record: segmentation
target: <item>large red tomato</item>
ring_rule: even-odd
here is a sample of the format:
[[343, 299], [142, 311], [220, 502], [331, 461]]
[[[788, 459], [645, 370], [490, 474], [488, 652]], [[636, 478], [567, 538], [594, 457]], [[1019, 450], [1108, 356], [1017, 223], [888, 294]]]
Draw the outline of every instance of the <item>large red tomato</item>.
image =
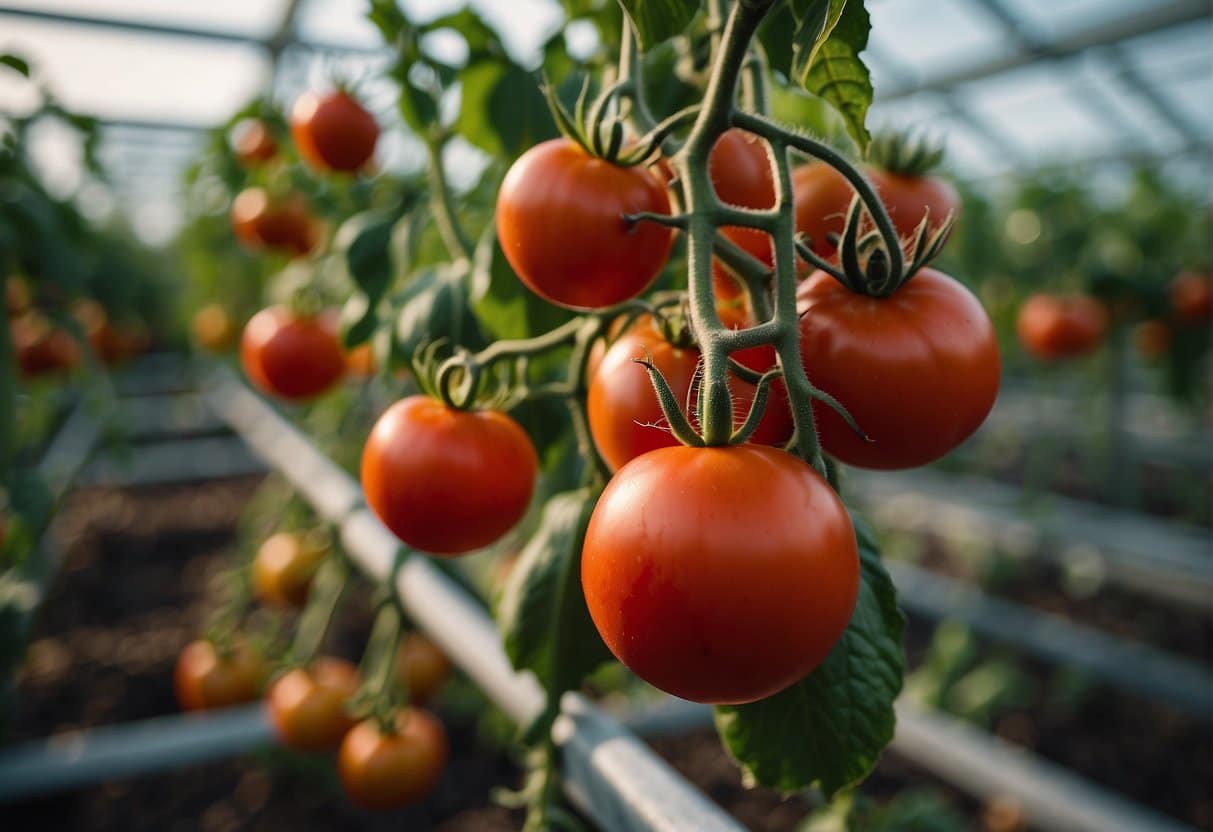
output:
[[[635, 359], [648, 357], [665, 378], [679, 402], [690, 405], [692, 425], [699, 424], [693, 412], [699, 386], [696, 371], [700, 358], [699, 349], [676, 347], [664, 339], [650, 318], [639, 321], [613, 343], [591, 372], [587, 400], [591, 433], [603, 458], [614, 471], [646, 451], [680, 444], [668, 428], [647, 371]], [[783, 385], [777, 383], [771, 387], [763, 417], [750, 441], [780, 446], [791, 437], [793, 425]], [[756, 391], [755, 386], [730, 375], [729, 383], [734, 403], [734, 423], [739, 427], [745, 418]], [[734, 357], [742, 364], [760, 373], [776, 365], [773, 347], [760, 347], [738, 353]]]
[[[775, 205], [776, 191], [766, 143], [761, 138], [733, 127], [722, 134], [709, 154], [709, 174], [717, 196], [724, 204], [753, 209], [769, 209]], [[720, 233], [770, 268], [773, 264], [771, 237], [763, 231], [742, 227], [723, 227]], [[717, 262], [713, 262], [713, 274], [717, 295], [726, 299], [738, 295], [741, 289]]]
[[362, 168], [372, 157], [380, 131], [373, 115], [345, 91], [337, 91], [322, 95], [308, 91], [296, 101], [291, 114], [291, 133], [300, 155], [312, 166], [321, 170], [352, 172]]
[[437, 785], [448, 756], [448, 743], [441, 723], [430, 712], [410, 707], [399, 712], [392, 731], [384, 734], [376, 720], [367, 720], [357, 725], [345, 736], [338, 755], [337, 768], [343, 787], [352, 802], [367, 809], [382, 810], [399, 808], [419, 802]]
[[320, 657], [306, 667], [294, 668], [270, 685], [267, 697], [269, 717], [279, 741], [285, 746], [299, 751], [320, 752], [335, 750], [356, 722], [346, 711], [346, 706], [360, 688], [360, 678], [354, 665], [343, 659], [332, 657]]
[[1068, 297], [1038, 293], [1029, 297], [1021, 307], [1016, 320], [1017, 335], [1025, 350], [1035, 357], [1046, 361], [1082, 356], [1094, 351], [1101, 343], [1107, 324], [1107, 312], [1097, 300], [1083, 295]]
[[552, 303], [576, 309], [595, 309], [613, 306], [642, 293], [666, 264], [673, 241], [671, 229], [652, 222], [626, 223], [621, 215], [643, 212], [669, 214], [669, 198], [657, 178], [644, 167], [621, 167], [591, 156], [569, 139], [553, 139], [531, 148], [511, 166], [499, 191], [496, 214], [498, 238], [506, 258], [526, 286]]
[[186, 646], [180, 654], [174, 673], [174, 685], [179, 705], [185, 710], [210, 710], [253, 701], [257, 698], [265, 667], [260, 657], [243, 643], [232, 646], [228, 652], [221, 652], [210, 640], [197, 640]]
[[538, 464], [536, 452], [526, 432], [507, 414], [494, 411], [463, 411], [450, 408], [441, 402], [419, 394], [396, 402], [379, 418], [368, 437], [362, 457], [361, 479], [367, 502], [382, 522], [404, 543], [428, 553], [453, 556], [478, 549], [496, 541], [523, 517], [532, 495]]
[[241, 358], [246, 373], [251, 381], [264, 392], [295, 401], [310, 399], [329, 389], [341, 379], [345, 371], [345, 356], [338, 338], [336, 316], [329, 312], [315, 317], [297, 316], [284, 306], [273, 306], [259, 312], [246, 324], [241, 343]]
[[889, 298], [876, 298], [852, 292], [823, 272], [815, 272], [798, 288], [802, 359], [808, 376], [817, 388], [836, 397], [872, 441], [863, 441], [830, 406], [814, 401], [813, 410], [824, 450], [842, 462], [864, 468], [899, 469], [920, 466], [940, 457], [972, 434], [983, 422], [995, 401], [1000, 381], [1000, 359], [992, 323], [977, 299], [956, 280], [930, 268], [921, 270]]
[[804, 677], [824, 660], [846, 628], [858, 594], [859, 568], [856, 539], [845, 507], [829, 485], [806, 463], [778, 449], [756, 444], [716, 448], [667, 447], [642, 455], [621, 469], [608, 484], [591, 516], [582, 551], [582, 584], [590, 615], [608, 647], [629, 668], [652, 685], [685, 699], [712, 704], [737, 704], [764, 699]]

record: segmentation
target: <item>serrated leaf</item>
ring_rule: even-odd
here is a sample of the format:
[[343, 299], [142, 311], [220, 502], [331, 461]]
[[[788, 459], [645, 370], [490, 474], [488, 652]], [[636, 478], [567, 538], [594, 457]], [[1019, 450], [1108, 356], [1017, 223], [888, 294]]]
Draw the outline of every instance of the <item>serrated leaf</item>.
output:
[[799, 20], [792, 48], [791, 79], [810, 92], [823, 98], [841, 115], [849, 134], [861, 150], [866, 150], [871, 138], [866, 125], [866, 115], [874, 96], [869, 73], [859, 56], [866, 47], [870, 30], [870, 18], [862, 2], [842, 0], [814, 0], [805, 9]]
[[697, 0], [620, 0], [621, 5], [633, 23], [639, 43], [643, 49], [648, 49], [675, 35], [685, 31], [702, 4]]
[[901, 643], [904, 619], [897, 607], [894, 587], [880, 560], [874, 536], [863, 521], [855, 517], [861, 568], [861, 587], [850, 625], [824, 663], [804, 680], [771, 697], [752, 704], [716, 708], [716, 725], [727, 749], [741, 765], [747, 779], [789, 793], [817, 784], [829, 797], [865, 778], [871, 771], [885, 746], [892, 740], [895, 724], [893, 704], [901, 689], [904, 667]]
[[532, 671], [543, 685], [549, 699], [545, 715], [528, 732], [535, 739], [547, 731], [557, 712], [561, 693], [578, 687], [583, 678], [611, 657], [592, 622], [582, 593], [580, 571], [582, 541], [599, 491], [586, 488], [554, 495], [545, 505], [539, 527], [513, 566], [496, 613], [507, 654], [516, 669]]
[[473, 260], [472, 287], [473, 308], [478, 318], [490, 334], [500, 340], [527, 338], [551, 330], [570, 319], [573, 313], [543, 301], [525, 287], [509, 265], [497, 241], [495, 224], [490, 223], [477, 245]]

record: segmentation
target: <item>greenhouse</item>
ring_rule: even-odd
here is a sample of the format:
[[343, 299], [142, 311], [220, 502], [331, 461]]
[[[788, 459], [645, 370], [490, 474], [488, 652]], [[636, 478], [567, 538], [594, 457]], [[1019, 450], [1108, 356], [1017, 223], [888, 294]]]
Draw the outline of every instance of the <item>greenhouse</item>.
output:
[[1154, 832], [1213, 829], [1213, 8], [1203, 0], [69, 0], [0, 0], [0, 268], [9, 326], [0, 329], [0, 823], [10, 830], [603, 830], [607, 832]]

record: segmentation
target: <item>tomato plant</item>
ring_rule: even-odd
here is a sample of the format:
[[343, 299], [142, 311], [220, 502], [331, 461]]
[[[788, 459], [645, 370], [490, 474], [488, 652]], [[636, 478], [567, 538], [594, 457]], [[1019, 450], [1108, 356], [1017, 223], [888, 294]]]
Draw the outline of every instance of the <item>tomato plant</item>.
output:
[[291, 114], [291, 133], [298, 151], [305, 160], [318, 169], [345, 172], [357, 171], [371, 160], [380, 131], [373, 115], [344, 89], [322, 95], [314, 92], [305, 93], [294, 104]]
[[409, 545], [436, 555], [457, 555], [487, 546], [501, 537], [520, 520], [529, 503], [534, 487], [538, 461], [534, 447], [523, 429], [505, 413], [489, 411], [461, 411], [426, 396], [413, 396], [397, 402], [379, 418], [367, 439], [362, 459], [361, 479], [368, 504], [389, 529]]
[[287, 747], [300, 751], [321, 752], [336, 750], [347, 733], [354, 727], [355, 721], [347, 712], [347, 706], [359, 688], [360, 682], [356, 667], [344, 660], [332, 657], [320, 657], [306, 666], [292, 669], [271, 684], [267, 694], [267, 704], [270, 721], [280, 742]]
[[246, 643], [239, 642], [220, 645], [205, 639], [190, 642], [180, 653], [174, 672], [174, 685], [179, 705], [185, 710], [211, 710], [256, 700], [259, 694], [265, 670], [262, 660]]
[[343, 377], [346, 365], [345, 356], [338, 339], [336, 319], [331, 314], [297, 315], [284, 306], [273, 306], [259, 312], [246, 324], [241, 343], [241, 359], [246, 374], [262, 391], [290, 400], [306, 400], [325, 392]]
[[436, 718], [428, 712], [417, 708], [408, 708], [399, 712], [392, 725], [385, 726], [374, 720], [364, 720], [347, 733], [341, 744], [338, 756], [338, 772], [346, 793], [353, 802], [367, 809], [384, 810], [399, 808], [417, 803], [433, 790], [441, 775], [448, 756], [448, 746], [444, 730]]

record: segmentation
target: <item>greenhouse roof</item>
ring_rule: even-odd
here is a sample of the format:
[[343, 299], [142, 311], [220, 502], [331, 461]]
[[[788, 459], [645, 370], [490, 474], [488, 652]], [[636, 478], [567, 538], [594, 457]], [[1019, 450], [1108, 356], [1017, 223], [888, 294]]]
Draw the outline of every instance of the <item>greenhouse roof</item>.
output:
[[[1213, 138], [1213, 40], [1208, 0], [878, 0], [869, 4], [874, 29], [866, 58], [876, 91], [871, 124], [919, 128], [945, 139], [953, 168], [968, 178], [986, 178], [1051, 164], [1114, 163], [1154, 157], [1197, 168], [1207, 191], [1207, 157]], [[0, 50], [25, 55], [67, 108], [99, 117], [105, 125], [101, 152], [118, 198], [147, 237], [164, 239], [176, 225], [182, 169], [197, 151], [205, 130], [220, 123], [269, 85], [284, 102], [337, 66], [347, 75], [365, 72], [386, 60], [371, 24], [363, 19], [364, 0], [219, 0], [167, 3], [162, 0], [0, 0]], [[472, 4], [500, 30], [518, 59], [533, 64], [539, 43], [561, 24], [562, 14], [558, 0], [473, 0]], [[52, 185], [67, 194], [85, 182], [68, 129], [50, 122], [40, 126], [36, 153]], [[0, 113], [33, 107], [37, 93], [16, 78], [0, 77]], [[418, 165], [423, 157], [407, 136], [394, 134], [385, 144], [382, 162], [388, 167]], [[431, 17], [464, 5], [460, 0], [402, 0], [417, 18]], [[368, 86], [371, 107], [386, 115], [391, 108], [390, 90]], [[106, 189], [88, 186], [80, 195], [103, 206], [113, 200]]]

